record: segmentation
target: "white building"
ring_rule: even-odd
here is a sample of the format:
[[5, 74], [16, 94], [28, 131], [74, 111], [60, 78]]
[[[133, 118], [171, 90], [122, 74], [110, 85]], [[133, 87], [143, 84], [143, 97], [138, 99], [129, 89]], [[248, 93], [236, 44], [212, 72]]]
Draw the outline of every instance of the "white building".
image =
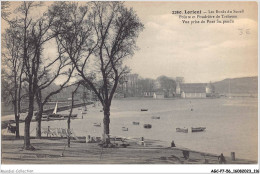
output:
[[161, 99], [165, 98], [165, 93], [162, 91], [157, 91], [159, 92], [154, 92], [153, 94], [153, 98], [156, 99]]
[[182, 97], [180, 98], [205, 98], [211, 94], [212, 94], [212, 90], [211, 86], [206, 83], [184, 83], [180, 84], [178, 83], [176, 87], [176, 94], [180, 96]]

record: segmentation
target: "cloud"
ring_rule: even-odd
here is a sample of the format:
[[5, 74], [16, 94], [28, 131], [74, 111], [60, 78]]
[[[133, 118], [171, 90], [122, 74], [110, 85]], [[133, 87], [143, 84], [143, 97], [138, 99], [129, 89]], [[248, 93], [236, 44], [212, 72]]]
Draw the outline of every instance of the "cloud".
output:
[[[138, 44], [141, 49], [136, 54], [130, 64], [133, 70], [143, 76], [156, 78], [155, 77], [164, 74], [172, 77], [179, 76], [184, 76], [187, 81], [213, 81], [219, 77], [229, 76], [230, 77], [235, 76], [238, 74], [246, 76], [248, 75], [257, 74], [257, 22], [251, 19], [245, 18], [237, 19], [234, 24], [201, 24], [193, 25], [183, 24], [178, 17], [170, 14], [164, 14], [151, 16], [149, 21], [145, 25], [145, 29], [138, 40]], [[243, 35], [240, 34], [240, 29], [243, 29]], [[247, 67], [245, 68], [244, 66], [246, 61]], [[140, 66], [145, 64], [145, 68]]]

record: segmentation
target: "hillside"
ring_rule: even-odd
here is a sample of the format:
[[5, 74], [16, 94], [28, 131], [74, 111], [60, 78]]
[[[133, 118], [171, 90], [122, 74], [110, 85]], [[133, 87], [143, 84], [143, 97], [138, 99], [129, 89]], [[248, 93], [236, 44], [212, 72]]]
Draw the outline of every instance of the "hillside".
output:
[[258, 78], [257, 76], [255, 77], [246, 77], [229, 79], [225, 79], [221, 81], [212, 83], [215, 87], [215, 91], [216, 93], [225, 94], [229, 93], [229, 83], [230, 85], [230, 93], [238, 93], [257, 94], [258, 92]]

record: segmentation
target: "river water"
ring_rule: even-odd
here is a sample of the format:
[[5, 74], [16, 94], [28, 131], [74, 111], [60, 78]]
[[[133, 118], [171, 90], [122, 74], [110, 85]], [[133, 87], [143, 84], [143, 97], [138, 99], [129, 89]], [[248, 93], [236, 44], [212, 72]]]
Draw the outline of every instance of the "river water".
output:
[[[257, 149], [258, 145], [258, 103], [257, 98], [221, 98], [217, 99], [164, 99], [160, 100], [150, 99], [131, 99], [113, 100], [111, 108], [111, 116], [110, 129], [112, 135], [122, 136], [130, 138], [138, 138], [143, 137], [147, 139], [161, 140], [157, 144], [169, 147], [172, 140], [174, 140], [176, 146], [189, 148], [189, 149], [217, 154], [223, 153], [226, 156], [230, 156], [230, 152], [235, 152], [237, 158], [241, 158], [254, 160], [258, 160], [258, 153]], [[78, 113], [78, 119], [72, 120], [71, 125], [77, 136], [102, 136], [103, 126], [99, 127], [93, 126], [93, 123], [102, 123], [103, 113], [100, 112], [101, 106], [96, 105], [96, 107], [88, 106], [88, 112], [81, 120], [81, 110], [74, 108], [73, 113]], [[67, 120], [51, 121], [41, 123], [42, 127], [61, 128], [67, 128]], [[204, 132], [191, 133], [191, 127], [207, 127]], [[175, 131], [177, 127], [181, 128], [185, 127], [189, 129], [189, 133], [179, 133]], [[31, 134], [35, 135], [35, 122], [31, 124]], [[147, 123], [152, 125], [152, 129], [144, 129], [142, 125]], [[133, 120], [141, 123], [139, 125], [132, 125]], [[147, 108], [148, 112], [140, 112], [141, 108]], [[151, 116], [160, 116], [160, 119], [152, 119]], [[129, 131], [122, 131], [122, 127], [127, 127]], [[23, 125], [22, 123], [20, 132], [23, 133]], [[64, 111], [60, 113], [68, 113], [68, 111]]]

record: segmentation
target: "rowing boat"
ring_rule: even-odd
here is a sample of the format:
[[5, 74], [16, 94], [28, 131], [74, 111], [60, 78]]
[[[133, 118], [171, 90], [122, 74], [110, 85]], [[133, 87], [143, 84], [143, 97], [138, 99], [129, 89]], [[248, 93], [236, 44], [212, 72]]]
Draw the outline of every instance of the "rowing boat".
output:
[[191, 131], [194, 132], [201, 132], [205, 130], [207, 128], [205, 127], [194, 127], [196, 128], [191, 127]]
[[179, 132], [188, 133], [188, 128], [176, 128], [176, 132]]

